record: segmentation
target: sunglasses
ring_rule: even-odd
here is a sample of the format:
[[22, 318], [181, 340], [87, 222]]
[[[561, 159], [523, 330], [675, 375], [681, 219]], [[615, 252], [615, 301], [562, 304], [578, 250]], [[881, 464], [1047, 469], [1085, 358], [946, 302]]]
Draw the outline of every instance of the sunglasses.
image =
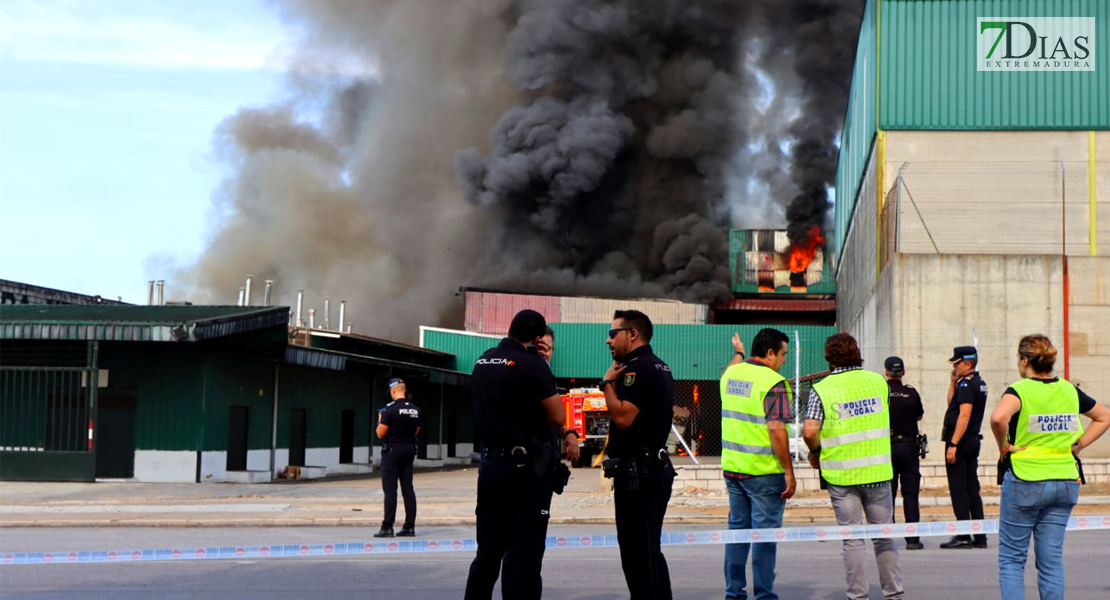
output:
[[635, 329], [631, 327], [623, 327], [621, 328], [616, 328], [610, 329], [608, 333], [609, 339], [614, 339], [619, 332], [624, 331], [630, 331]]

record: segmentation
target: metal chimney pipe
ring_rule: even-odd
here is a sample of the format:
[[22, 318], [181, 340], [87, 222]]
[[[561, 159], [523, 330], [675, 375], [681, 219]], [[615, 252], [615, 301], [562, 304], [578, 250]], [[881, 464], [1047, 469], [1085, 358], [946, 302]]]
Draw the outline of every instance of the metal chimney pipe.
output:
[[344, 332], [345, 318], [345, 307], [346, 301], [340, 301], [338, 320], [338, 327], [337, 331]]
[[304, 290], [299, 290], [297, 296], [295, 318], [295, 326], [299, 328], [304, 327], [303, 314], [303, 302]]
[[316, 329], [315, 321], [316, 309], [312, 307], [309, 311], [309, 329]]
[[264, 301], [264, 306], [271, 307], [272, 298], [272, 294], [273, 280], [265, 280]]
[[164, 305], [164, 280], [158, 280], [156, 283], [157, 292], [156, 293], [156, 301], [157, 305]]
[[352, 325], [347, 323], [345, 333], [350, 334], [352, 333]]
[[148, 305], [153, 305], [155, 296], [155, 280], [148, 280]]
[[330, 299], [325, 298], [324, 303], [324, 312], [323, 317], [324, 321], [323, 328], [326, 330], [330, 330]]
[[245, 294], [245, 288], [240, 286], [238, 295], [237, 306], [244, 306]]
[[247, 275], [246, 280], [245, 287], [245, 291], [244, 302], [243, 306], [251, 306], [251, 299], [252, 275]]

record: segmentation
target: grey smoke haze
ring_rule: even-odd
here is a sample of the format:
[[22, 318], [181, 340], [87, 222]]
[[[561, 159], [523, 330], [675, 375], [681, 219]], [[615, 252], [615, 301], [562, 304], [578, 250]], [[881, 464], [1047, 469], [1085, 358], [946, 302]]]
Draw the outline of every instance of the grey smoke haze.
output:
[[462, 284], [528, 292], [636, 297], [661, 296], [704, 302], [728, 297], [728, 226], [785, 226], [785, 217], [824, 224], [828, 198], [814, 198], [835, 176], [835, 138], [843, 115], [863, 0], [742, 1], [688, 0], [279, 0], [283, 16], [306, 32], [298, 58], [290, 66], [290, 100], [278, 106], [242, 110], [222, 123], [215, 135], [216, 152], [232, 171], [216, 197], [212, 218], [217, 229], [198, 264], [179, 273], [176, 284], [197, 289], [197, 300], [231, 303], [245, 273], [278, 281], [276, 301], [290, 304], [297, 289], [307, 289], [309, 307], [325, 296], [347, 300], [355, 331], [412, 340], [419, 324], [451, 324], [459, 304], [453, 293]]

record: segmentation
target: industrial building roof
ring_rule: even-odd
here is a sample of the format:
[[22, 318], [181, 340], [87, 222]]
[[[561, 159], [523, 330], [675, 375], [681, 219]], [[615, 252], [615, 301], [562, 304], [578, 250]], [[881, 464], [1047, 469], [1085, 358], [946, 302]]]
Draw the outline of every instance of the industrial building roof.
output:
[[193, 306], [149, 306], [7, 305], [0, 308], [0, 340], [90, 340], [115, 341], [197, 341], [285, 325], [289, 318], [289, 307]]
[[285, 362], [295, 365], [341, 371], [346, 369], [348, 363], [358, 363], [386, 367], [395, 375], [403, 376], [407, 373], [418, 373], [427, 375], [431, 383], [442, 383], [447, 385], [464, 386], [469, 384], [470, 374], [452, 370], [381, 358], [308, 347], [289, 345], [285, 347]]

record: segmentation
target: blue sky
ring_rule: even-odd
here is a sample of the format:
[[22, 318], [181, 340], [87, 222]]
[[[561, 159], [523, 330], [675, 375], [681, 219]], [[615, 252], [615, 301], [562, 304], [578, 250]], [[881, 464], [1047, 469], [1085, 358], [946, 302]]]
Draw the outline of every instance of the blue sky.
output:
[[280, 22], [277, 11], [260, 0], [127, 1], [123, 0], [3, 0], [0, 4], [0, 232], [0, 278], [145, 303], [147, 279], [164, 277], [170, 264], [187, 263], [201, 251], [212, 225], [207, 222], [211, 196], [226, 172], [213, 155], [211, 139], [215, 125], [241, 107], [268, 104], [283, 97], [284, 57], [290, 51], [295, 34]]

